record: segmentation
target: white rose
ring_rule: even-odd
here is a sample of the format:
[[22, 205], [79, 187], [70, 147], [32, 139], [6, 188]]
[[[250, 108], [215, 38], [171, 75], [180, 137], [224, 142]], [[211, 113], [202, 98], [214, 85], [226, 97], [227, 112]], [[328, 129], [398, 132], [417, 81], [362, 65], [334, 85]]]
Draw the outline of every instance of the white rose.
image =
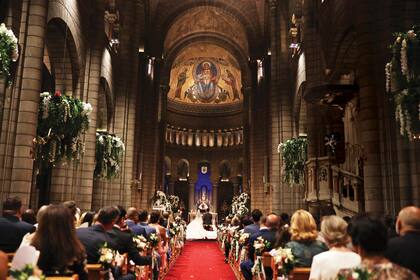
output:
[[353, 272], [352, 274], [352, 278], [355, 279], [359, 279], [359, 274], [357, 272]]

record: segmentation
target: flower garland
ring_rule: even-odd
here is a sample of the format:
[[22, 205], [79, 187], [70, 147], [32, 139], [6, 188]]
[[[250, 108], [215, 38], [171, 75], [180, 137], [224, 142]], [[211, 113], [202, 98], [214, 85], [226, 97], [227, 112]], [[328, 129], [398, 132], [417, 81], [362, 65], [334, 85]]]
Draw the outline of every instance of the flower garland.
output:
[[284, 162], [283, 166], [284, 170], [284, 175], [283, 177], [284, 181], [292, 185], [296, 183], [300, 184], [304, 183], [304, 173], [305, 163], [307, 159], [307, 139], [302, 137], [298, 137], [287, 140], [285, 142], [278, 145], [278, 151], [281, 155]]
[[392, 51], [392, 56], [391, 61], [387, 63], [385, 67], [386, 85], [386, 90], [390, 95], [395, 107], [395, 117], [400, 127], [400, 134], [406, 137], [410, 140], [416, 139], [420, 139], [420, 41], [417, 35], [419, 31], [418, 27], [414, 27], [407, 32], [394, 34], [396, 39], [391, 47]]
[[133, 237], [133, 241], [136, 247], [140, 252], [144, 252], [147, 251], [149, 245], [147, 240], [144, 236], [140, 235], [136, 235], [134, 236]]
[[17, 40], [12, 30], [6, 28], [5, 24], [1, 22], [0, 27], [0, 75], [5, 75], [8, 79], [10, 76], [10, 68], [11, 62], [16, 62], [19, 56]]
[[99, 258], [98, 263], [101, 264], [104, 269], [108, 269], [112, 267], [113, 263], [117, 253], [116, 251], [108, 247], [108, 245], [106, 241], [99, 249]]
[[96, 136], [96, 147], [95, 156], [96, 164], [94, 172], [95, 178], [105, 178], [109, 179], [114, 178], [119, 176], [121, 170], [121, 166], [123, 155], [125, 150], [125, 146], [120, 138], [107, 132], [103, 131], [97, 131]]
[[40, 94], [40, 103], [38, 117], [37, 137], [33, 139], [33, 148], [32, 155], [39, 167], [43, 167], [54, 166], [64, 158], [68, 160], [79, 160], [84, 152], [84, 144], [80, 136], [89, 128], [89, 116], [93, 110], [91, 105], [73, 97], [63, 95], [58, 90], [53, 95], [47, 91]]

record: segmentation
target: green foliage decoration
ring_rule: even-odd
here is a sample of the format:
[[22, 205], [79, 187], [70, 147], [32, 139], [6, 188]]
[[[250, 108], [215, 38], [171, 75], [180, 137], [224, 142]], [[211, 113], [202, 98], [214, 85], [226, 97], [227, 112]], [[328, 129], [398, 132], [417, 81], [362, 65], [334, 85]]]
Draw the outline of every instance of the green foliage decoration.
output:
[[37, 163], [39, 168], [53, 167], [64, 158], [70, 161], [75, 160], [79, 160], [84, 151], [84, 143], [80, 136], [89, 128], [89, 116], [92, 111], [91, 105], [71, 96], [62, 95], [58, 90], [53, 94], [46, 92], [40, 93], [40, 103], [38, 117], [37, 135], [33, 142], [33, 157]]
[[118, 137], [105, 131], [97, 131], [96, 136], [96, 150], [95, 154], [96, 164], [94, 172], [95, 178], [110, 179], [118, 177], [121, 171], [121, 165], [125, 149], [125, 146], [122, 140]]
[[289, 139], [283, 143], [279, 144], [278, 150], [281, 155], [283, 159], [284, 173], [283, 180], [291, 185], [296, 184], [304, 184], [304, 175], [305, 163], [307, 159], [307, 138], [301, 137], [295, 138]]
[[418, 36], [419, 32], [419, 27], [413, 27], [411, 30], [394, 34], [395, 39], [394, 43], [390, 46], [392, 53], [391, 61], [387, 63], [385, 67], [386, 83], [386, 89], [395, 108], [395, 117], [400, 127], [400, 134], [410, 140], [420, 139], [420, 41]]

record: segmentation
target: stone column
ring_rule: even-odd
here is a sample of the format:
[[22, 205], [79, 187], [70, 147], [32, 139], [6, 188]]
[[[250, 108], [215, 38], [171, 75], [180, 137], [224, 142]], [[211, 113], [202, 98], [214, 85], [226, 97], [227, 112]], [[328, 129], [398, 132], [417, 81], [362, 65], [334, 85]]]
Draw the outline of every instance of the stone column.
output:
[[271, 186], [270, 190], [271, 206], [271, 211], [281, 212], [285, 211], [290, 213], [295, 210], [296, 204], [292, 197], [292, 191], [288, 185], [283, 182], [281, 172], [283, 163], [281, 156], [277, 150], [278, 144], [285, 141], [293, 136], [293, 130], [291, 109], [291, 91], [289, 71], [290, 60], [289, 57], [289, 50], [287, 42], [288, 31], [286, 24], [287, 12], [283, 2], [272, 0], [270, 3], [270, 31], [271, 43], [270, 47], [271, 53], [271, 77], [270, 100], [271, 136], [271, 140], [269, 143], [269, 182]]
[[[47, 7], [48, 5], [46, 0], [34, 0], [28, 1], [27, 12], [27, 17], [22, 17], [22, 26], [27, 25], [26, 33], [21, 34], [26, 38], [20, 37], [20, 43], [22, 47], [20, 70], [22, 74], [21, 78], [20, 91], [16, 88], [15, 94], [20, 96], [17, 109], [16, 134], [12, 137], [15, 139], [12, 163], [12, 174], [11, 179], [10, 194], [19, 195], [22, 199], [24, 204], [28, 204], [30, 196], [33, 172], [33, 161], [31, 157], [32, 141], [36, 134], [40, 90], [41, 90], [43, 56], [46, 25]], [[22, 15], [26, 12], [23, 8]]]

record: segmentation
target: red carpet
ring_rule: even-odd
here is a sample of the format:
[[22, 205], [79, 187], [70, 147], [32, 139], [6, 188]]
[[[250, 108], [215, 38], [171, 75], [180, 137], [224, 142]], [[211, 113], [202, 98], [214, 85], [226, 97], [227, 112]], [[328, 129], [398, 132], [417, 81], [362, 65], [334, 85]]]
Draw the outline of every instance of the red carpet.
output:
[[224, 263], [224, 257], [222, 251], [220, 250], [216, 241], [190, 241], [186, 243], [181, 254], [173, 265], [164, 280], [192, 280], [190, 279], [199, 280], [234, 280], [236, 279], [233, 272], [228, 264]]

